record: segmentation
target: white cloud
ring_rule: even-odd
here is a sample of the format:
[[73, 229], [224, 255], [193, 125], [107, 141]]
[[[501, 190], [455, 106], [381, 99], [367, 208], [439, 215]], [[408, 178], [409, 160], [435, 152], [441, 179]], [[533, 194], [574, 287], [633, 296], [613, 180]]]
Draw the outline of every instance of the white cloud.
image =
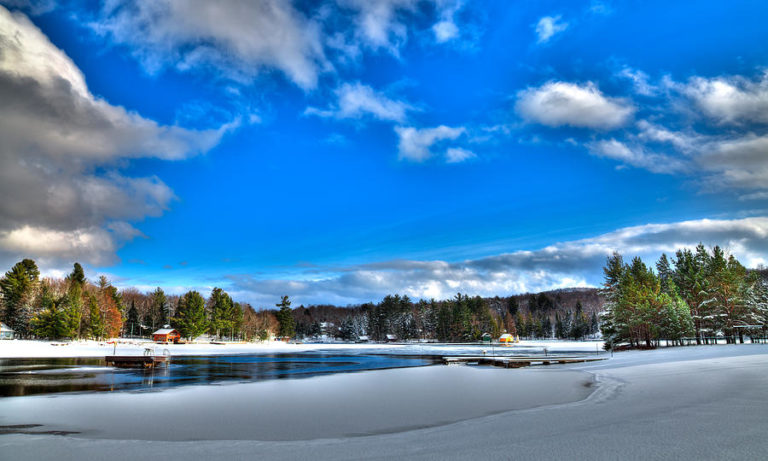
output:
[[432, 156], [431, 147], [436, 143], [446, 140], [454, 140], [466, 132], [463, 127], [455, 128], [442, 125], [434, 128], [419, 129], [412, 127], [395, 127], [395, 130], [399, 137], [399, 158], [416, 162], [421, 162], [426, 160]]
[[458, 262], [398, 260], [328, 270], [320, 276], [309, 274], [297, 279], [265, 280], [246, 275], [230, 276], [234, 292], [256, 304], [270, 302], [289, 292], [294, 302], [305, 304], [331, 302], [342, 304], [377, 301], [387, 294], [400, 293], [411, 297], [444, 299], [454, 296], [456, 292], [485, 296], [505, 295], [576, 286], [599, 286], [602, 282], [602, 268], [607, 257], [614, 251], [622, 252], [627, 258], [637, 255], [652, 265], [662, 252], [671, 255], [682, 247], [692, 248], [700, 242], [708, 246], [721, 245], [750, 267], [768, 259], [768, 216], [733, 220], [712, 220], [708, 219], [628, 227], [587, 239], [558, 243], [541, 249], [516, 251], [489, 257]]
[[649, 83], [649, 76], [645, 73], [639, 70], [636, 70], [625, 66], [615, 75], [629, 80], [633, 83], [634, 91], [638, 94], [648, 96], [656, 95], [659, 91], [658, 87]]
[[459, 36], [459, 29], [453, 21], [444, 20], [437, 23], [433, 25], [432, 29], [435, 36], [435, 40], [439, 43], [443, 43], [451, 40]]
[[535, 30], [538, 37], [537, 42], [540, 44], [548, 42], [553, 36], [566, 30], [569, 25], [567, 22], [561, 22], [562, 17], [559, 15], [557, 16], [545, 16], [540, 19], [536, 25]]
[[305, 114], [323, 117], [332, 117], [340, 119], [359, 119], [368, 115], [380, 120], [398, 122], [404, 122], [408, 111], [414, 108], [405, 102], [388, 98], [385, 94], [375, 91], [372, 87], [358, 83], [343, 83], [335, 92], [337, 102], [334, 107], [324, 110], [311, 107], [306, 110]]
[[703, 137], [695, 134], [691, 135], [669, 130], [661, 126], [642, 120], [636, 124], [641, 131], [637, 137], [644, 141], [670, 144], [680, 151], [686, 153], [696, 149], [703, 139]]
[[739, 76], [711, 78], [694, 77], [686, 84], [678, 86], [679, 90], [691, 99], [697, 107], [707, 116], [723, 124], [746, 123], [757, 123], [764, 124], [768, 123], [768, 72], [764, 72], [758, 80], [752, 80]]
[[442, 0], [437, 2], [437, 6], [440, 10], [440, 20], [432, 26], [432, 30], [436, 43], [445, 43], [460, 37], [460, 31], [455, 22], [454, 16], [463, 6], [463, 2], [459, 0], [455, 1], [447, 0]]
[[476, 154], [471, 151], [461, 148], [448, 148], [445, 153], [446, 161], [448, 163], [460, 163], [471, 159], [476, 158]]
[[416, 11], [418, 0], [339, 0], [340, 5], [354, 11], [356, 15], [355, 22], [357, 39], [374, 49], [384, 48], [396, 56], [400, 46], [406, 42], [408, 30], [403, 16]]
[[116, 248], [139, 234], [128, 222], [162, 214], [175, 196], [169, 187], [156, 177], [127, 177], [119, 172], [123, 159], [142, 157], [178, 159], [208, 151], [237, 123], [214, 130], [189, 130], [176, 126], [164, 126], [91, 95], [82, 73], [66, 54], [56, 48], [26, 16], [0, 8], [0, 125], [0, 196], [5, 197], [0, 203], [0, 261], [8, 262], [21, 256], [44, 258], [53, 263], [56, 258], [64, 258], [67, 265], [74, 259], [99, 265], [114, 260]]
[[587, 147], [591, 154], [619, 161], [627, 165], [643, 168], [655, 173], [672, 174], [686, 171], [688, 167], [685, 163], [678, 159], [660, 154], [646, 152], [641, 146], [633, 146], [631, 149], [627, 144], [612, 138], [608, 140], [603, 140], [587, 143]]
[[189, 0], [180, 2], [169, 0], [137, 0], [126, 4], [109, 1], [103, 9], [100, 20], [93, 24], [94, 30], [109, 37], [117, 43], [129, 45], [148, 71], [155, 72], [168, 66], [183, 71], [213, 66], [225, 72], [227, 77], [241, 81], [248, 81], [270, 69], [278, 69], [301, 88], [310, 89], [316, 86], [319, 73], [327, 67], [322, 45], [320, 25], [305, 17], [288, 2], [279, 0], [211, 2], [206, 0]]
[[603, 129], [611, 129], [625, 125], [635, 112], [635, 108], [625, 99], [607, 97], [591, 82], [582, 85], [566, 82], [551, 81], [539, 87], [532, 87], [521, 91], [517, 93], [516, 111], [526, 120], [553, 127], [568, 125], [576, 127]]
[[10, 231], [0, 231], [0, 252], [22, 255], [33, 255], [44, 263], [51, 260], [73, 261], [77, 260], [95, 265], [105, 265], [115, 262], [117, 246], [112, 234], [106, 230], [98, 227], [81, 228], [64, 231], [55, 230], [39, 227], [24, 226]]

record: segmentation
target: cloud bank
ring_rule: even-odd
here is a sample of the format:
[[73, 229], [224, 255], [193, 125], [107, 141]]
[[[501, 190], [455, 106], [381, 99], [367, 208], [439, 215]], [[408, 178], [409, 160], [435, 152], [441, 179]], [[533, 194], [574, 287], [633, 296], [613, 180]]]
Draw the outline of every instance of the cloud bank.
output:
[[42, 32], [23, 14], [10, 12], [0, 6], [0, 155], [0, 229], [0, 261], [7, 266], [20, 257], [38, 257], [42, 264], [76, 260], [96, 265], [108, 264], [116, 259], [115, 251], [122, 243], [140, 234], [129, 223], [162, 214], [175, 195], [158, 177], [129, 177], [120, 172], [120, 163], [130, 158], [151, 157], [170, 160], [186, 158], [210, 150], [234, 124], [211, 130], [190, 130], [177, 126], [164, 126], [90, 94], [82, 73], [66, 54], [54, 46]]
[[617, 250], [627, 257], [640, 256], [652, 265], [662, 253], [673, 255], [676, 250], [685, 247], [694, 248], [700, 241], [708, 246], [721, 245], [751, 268], [768, 261], [768, 216], [734, 220], [698, 220], [627, 227], [591, 238], [559, 243], [536, 250], [520, 251], [458, 262], [399, 260], [337, 268], [316, 268], [293, 279], [261, 279], [247, 274], [229, 275], [233, 293], [258, 305], [268, 306], [282, 295], [290, 294], [295, 304], [326, 303], [353, 304], [379, 300], [387, 294], [400, 293], [416, 299], [424, 298], [447, 299], [458, 292], [484, 296], [504, 295], [580, 286], [599, 286], [602, 282], [602, 268], [608, 255]]

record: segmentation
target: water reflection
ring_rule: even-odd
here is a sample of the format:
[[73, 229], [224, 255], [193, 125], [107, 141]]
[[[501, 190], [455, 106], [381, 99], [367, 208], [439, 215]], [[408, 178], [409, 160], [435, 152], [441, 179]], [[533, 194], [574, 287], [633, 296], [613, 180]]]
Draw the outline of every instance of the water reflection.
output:
[[69, 392], [128, 391], [158, 390], [183, 385], [206, 384], [309, 377], [321, 374], [403, 367], [422, 366], [434, 363], [432, 357], [413, 357], [378, 355], [338, 355], [319, 353], [298, 354], [246, 355], [173, 357], [170, 364], [153, 369], [125, 369], [106, 367], [103, 358], [0, 359], [0, 396], [17, 396]]

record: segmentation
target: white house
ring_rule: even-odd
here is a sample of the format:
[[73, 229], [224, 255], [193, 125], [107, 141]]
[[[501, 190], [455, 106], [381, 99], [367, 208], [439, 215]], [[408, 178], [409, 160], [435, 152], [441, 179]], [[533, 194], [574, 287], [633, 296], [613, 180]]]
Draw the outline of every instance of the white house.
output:
[[14, 335], [14, 330], [9, 327], [5, 324], [4, 323], [0, 323], [0, 340], [5, 339], [13, 339]]

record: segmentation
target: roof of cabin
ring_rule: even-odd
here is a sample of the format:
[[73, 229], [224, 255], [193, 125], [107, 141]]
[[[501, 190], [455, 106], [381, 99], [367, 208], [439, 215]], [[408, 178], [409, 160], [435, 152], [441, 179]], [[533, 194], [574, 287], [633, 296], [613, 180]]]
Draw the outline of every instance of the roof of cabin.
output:
[[159, 329], [152, 334], [155, 335], [166, 335], [171, 333], [174, 332], [179, 333], [174, 329]]

